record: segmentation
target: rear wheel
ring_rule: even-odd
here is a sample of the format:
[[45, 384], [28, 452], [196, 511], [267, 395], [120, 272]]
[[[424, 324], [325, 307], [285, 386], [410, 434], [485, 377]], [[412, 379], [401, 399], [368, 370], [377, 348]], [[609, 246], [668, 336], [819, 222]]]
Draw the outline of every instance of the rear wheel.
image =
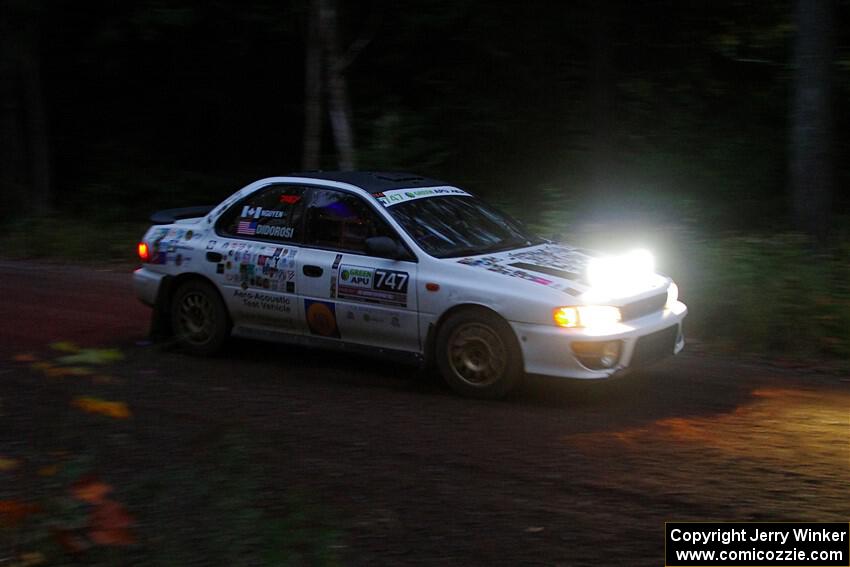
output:
[[217, 290], [208, 282], [196, 279], [188, 281], [179, 286], [175, 292], [172, 303], [172, 328], [178, 344], [190, 353], [201, 355], [209, 355], [218, 351], [229, 335], [230, 323], [226, 308]]
[[438, 332], [436, 343], [437, 364], [441, 374], [450, 387], [462, 395], [480, 398], [500, 398], [516, 387], [523, 377], [522, 356], [513, 332], [505, 321], [492, 312], [471, 309], [451, 315], [441, 326]]

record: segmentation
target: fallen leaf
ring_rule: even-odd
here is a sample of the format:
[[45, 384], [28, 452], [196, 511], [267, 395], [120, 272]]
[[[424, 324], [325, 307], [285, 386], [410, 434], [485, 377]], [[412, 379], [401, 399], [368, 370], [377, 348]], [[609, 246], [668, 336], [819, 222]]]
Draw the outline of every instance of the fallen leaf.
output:
[[82, 349], [77, 353], [61, 357], [57, 359], [60, 363], [67, 364], [83, 364], [100, 365], [109, 364], [123, 359], [123, 354], [118, 349]]
[[77, 407], [88, 413], [99, 414], [118, 419], [125, 419], [131, 416], [128, 406], [123, 402], [108, 401], [92, 397], [76, 397], [72, 403]]
[[67, 367], [66, 370], [70, 375], [77, 376], [89, 376], [93, 374], [92, 370], [88, 368], [79, 366], [75, 366], [71, 367]]
[[90, 519], [90, 529], [88, 535], [95, 544], [106, 546], [119, 546], [130, 545], [137, 542], [129, 528], [135, 523], [133, 518], [121, 503], [110, 500], [105, 500], [93, 510]]
[[87, 476], [73, 483], [70, 488], [71, 495], [77, 500], [91, 504], [100, 504], [105, 501], [105, 496], [113, 490], [110, 485], [99, 480], [95, 477]]
[[19, 562], [14, 565], [20, 567], [32, 567], [44, 564], [48, 561], [46, 558], [41, 552], [25, 552], [18, 555]]
[[24, 353], [13, 356], [13, 360], [17, 362], [35, 362], [39, 359], [31, 353]]
[[46, 371], [54, 367], [53, 363], [47, 362], [37, 362], [30, 364], [30, 368], [34, 370]]
[[16, 469], [20, 465], [20, 461], [16, 459], [4, 457], [0, 456], [0, 471], [4, 472], [9, 471]]
[[80, 347], [75, 343], [68, 341], [59, 341], [59, 342], [50, 343], [50, 347], [55, 350], [62, 352], [71, 353], [75, 353], [80, 351]]
[[42, 467], [38, 469], [37, 474], [43, 477], [47, 477], [56, 475], [59, 470], [59, 464], [53, 464], [51, 465], [47, 465]]
[[84, 376], [91, 375], [92, 371], [84, 367], [66, 367], [54, 366], [43, 370], [46, 376], [54, 378], [63, 378], [69, 376]]
[[26, 519], [27, 517], [40, 511], [41, 509], [38, 505], [12, 500], [4, 500], [0, 502], [0, 520], [4, 523], [14, 526]]
[[91, 546], [88, 541], [71, 530], [58, 529], [53, 531], [53, 536], [57, 543], [68, 553], [73, 554], [77, 554], [87, 550]]

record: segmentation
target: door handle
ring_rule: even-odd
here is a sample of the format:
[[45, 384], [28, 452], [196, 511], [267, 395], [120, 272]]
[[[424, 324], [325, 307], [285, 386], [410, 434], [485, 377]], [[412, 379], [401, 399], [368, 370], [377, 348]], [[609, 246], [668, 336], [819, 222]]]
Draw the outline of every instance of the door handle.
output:
[[216, 263], [221, 262], [223, 257], [222, 254], [215, 252], [207, 252], [206, 255], [206, 259], [211, 262]]
[[323, 274], [323, 270], [321, 267], [313, 265], [304, 265], [302, 269], [304, 275], [310, 277], [319, 277]]

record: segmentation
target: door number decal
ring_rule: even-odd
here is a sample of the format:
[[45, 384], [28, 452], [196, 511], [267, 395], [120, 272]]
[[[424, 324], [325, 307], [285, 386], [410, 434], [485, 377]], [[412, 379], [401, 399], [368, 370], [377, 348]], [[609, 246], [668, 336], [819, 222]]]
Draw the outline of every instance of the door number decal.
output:
[[339, 270], [339, 278], [336, 297], [342, 299], [405, 307], [407, 306], [407, 296], [409, 277], [407, 272], [379, 269], [361, 266], [349, 265], [340, 265]]

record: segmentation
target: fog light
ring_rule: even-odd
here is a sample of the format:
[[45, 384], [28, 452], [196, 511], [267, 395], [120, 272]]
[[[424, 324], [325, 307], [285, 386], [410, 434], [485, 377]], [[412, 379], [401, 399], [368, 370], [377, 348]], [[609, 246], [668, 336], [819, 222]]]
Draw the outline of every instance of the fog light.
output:
[[622, 341], [596, 341], [590, 342], [581, 341], [571, 343], [572, 350], [577, 359], [582, 365], [591, 370], [604, 370], [613, 368], [619, 360], [621, 352]]
[[611, 368], [618, 362], [620, 353], [620, 341], [610, 341], [603, 344], [602, 352], [600, 358], [601, 365], [606, 368]]

